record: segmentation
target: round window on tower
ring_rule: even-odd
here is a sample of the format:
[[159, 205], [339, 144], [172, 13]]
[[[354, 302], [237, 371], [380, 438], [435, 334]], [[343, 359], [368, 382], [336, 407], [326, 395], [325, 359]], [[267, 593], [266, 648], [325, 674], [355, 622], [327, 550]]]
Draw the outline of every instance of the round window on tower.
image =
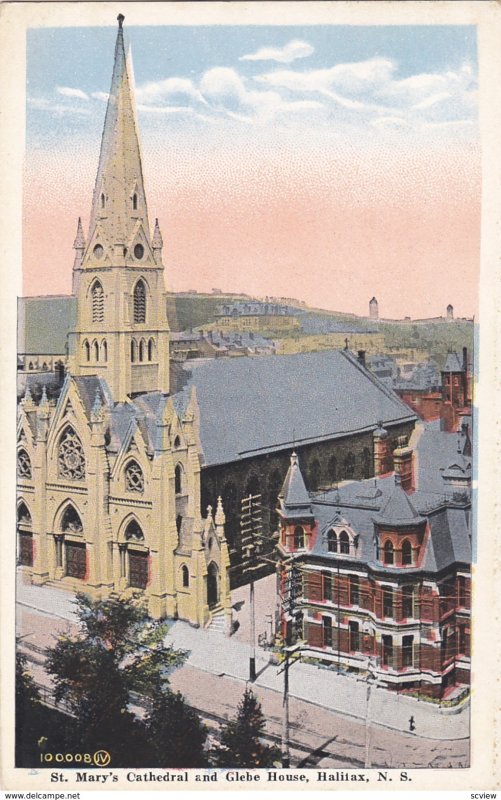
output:
[[96, 245], [93, 250], [94, 257], [100, 260], [103, 256], [104, 252], [103, 246], [100, 244], [96, 244]]
[[134, 250], [134, 255], [137, 260], [141, 260], [143, 258], [144, 254], [144, 248], [142, 244], [139, 243], [135, 245]]

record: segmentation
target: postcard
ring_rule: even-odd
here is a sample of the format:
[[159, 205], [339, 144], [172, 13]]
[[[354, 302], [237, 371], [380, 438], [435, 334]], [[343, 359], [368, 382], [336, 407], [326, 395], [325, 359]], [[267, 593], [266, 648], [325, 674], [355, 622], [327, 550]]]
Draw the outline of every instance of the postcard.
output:
[[81, 791], [222, 790], [377, 792], [423, 790], [496, 791], [499, 785], [496, 508], [498, 431], [500, 194], [499, 99], [501, 12], [496, 2], [31, 3], [4, 3], [0, 8], [3, 314], [2, 627], [2, 789], [71, 798]]

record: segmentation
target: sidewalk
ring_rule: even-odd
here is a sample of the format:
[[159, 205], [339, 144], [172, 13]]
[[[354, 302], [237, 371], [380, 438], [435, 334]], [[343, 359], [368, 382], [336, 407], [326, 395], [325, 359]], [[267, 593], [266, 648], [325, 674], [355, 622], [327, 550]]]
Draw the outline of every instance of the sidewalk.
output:
[[[380, 688], [372, 688], [370, 714], [372, 723], [390, 730], [408, 732], [410, 716], [414, 716], [415, 726], [414, 736], [444, 741], [469, 738], [469, 704], [455, 714], [443, 714], [436, 705], [389, 692]], [[365, 720], [367, 709], [367, 686], [364, 680], [297, 661], [289, 670], [290, 696], [352, 719]], [[227, 676], [245, 683], [248, 679], [250, 646], [237, 638], [225, 638], [220, 634], [194, 628], [185, 622], [172, 621], [166, 641], [176, 648], [188, 651], [187, 665], [215, 676]], [[17, 581], [17, 601], [20, 611], [24, 610], [29, 616], [30, 609], [60, 620], [61, 628], [75, 621], [73, 596], [65, 591], [49, 587], [36, 587]], [[256, 670], [258, 674], [255, 686], [281, 693], [283, 689], [283, 675], [280, 668], [269, 663], [270, 653], [258, 648], [256, 654]], [[42, 633], [34, 624], [30, 641], [40, 640]]]

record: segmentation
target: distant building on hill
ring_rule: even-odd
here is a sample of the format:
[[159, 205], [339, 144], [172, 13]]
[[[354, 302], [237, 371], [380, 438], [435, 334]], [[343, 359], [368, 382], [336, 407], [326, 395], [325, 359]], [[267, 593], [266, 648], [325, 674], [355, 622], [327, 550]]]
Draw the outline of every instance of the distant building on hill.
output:
[[379, 316], [378, 307], [378, 302], [376, 298], [377, 297], [372, 297], [372, 298], [369, 303], [369, 315], [372, 320], [378, 320]]
[[218, 307], [215, 316], [217, 326], [225, 329], [258, 331], [264, 329], [275, 329], [290, 330], [301, 327], [297, 315], [297, 310], [289, 306], [275, 303], [256, 301], [244, 302], [225, 303]]

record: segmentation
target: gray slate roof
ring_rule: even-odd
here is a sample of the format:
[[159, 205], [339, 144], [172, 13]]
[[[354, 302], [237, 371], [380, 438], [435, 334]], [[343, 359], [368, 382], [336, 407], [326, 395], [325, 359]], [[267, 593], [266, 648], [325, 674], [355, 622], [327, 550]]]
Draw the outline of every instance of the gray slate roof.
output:
[[[426, 423], [417, 445], [418, 462], [420, 466], [418, 473], [419, 489], [407, 497], [416, 513], [428, 518], [430, 529], [430, 536], [422, 566], [411, 571], [433, 572], [445, 569], [454, 563], [471, 564], [470, 511], [468, 504], [445, 502], [444, 486], [441, 476], [441, 466], [447, 465], [457, 449], [457, 434], [441, 432], [435, 423]], [[339, 557], [327, 551], [327, 531], [331, 525], [343, 523], [350, 526], [359, 536], [358, 560], [377, 566], [376, 558], [375, 519], [388, 504], [395, 493], [394, 476], [389, 476], [381, 479], [343, 484], [335, 490], [316, 496], [313, 500], [313, 512], [319, 523], [319, 533], [312, 551], [314, 555], [335, 559]], [[379, 568], [389, 573], [402, 574], [402, 569], [379, 564]], [[427, 475], [426, 481], [421, 482], [421, 477]]]
[[67, 334], [74, 330], [76, 326], [76, 296], [56, 296], [26, 297], [18, 299], [18, 353], [35, 354], [60, 355], [65, 353]]
[[374, 521], [381, 525], [386, 525], [404, 527], [419, 525], [424, 522], [424, 518], [419, 515], [406, 492], [402, 489], [401, 485], [396, 484], [387, 500], [383, 505], [379, 513], [374, 517]]
[[443, 372], [451, 372], [455, 373], [464, 371], [462, 357], [456, 352], [448, 353], [446, 361]]
[[291, 462], [283, 485], [279, 497], [282, 502], [282, 508], [289, 518], [292, 516], [300, 516], [312, 513], [310, 496], [307, 491], [301, 471], [299, 467], [297, 455], [294, 452], [291, 457]]
[[232, 360], [220, 359], [183, 365], [188, 383], [175, 398], [176, 406], [186, 404], [191, 386], [195, 385], [201, 414], [200, 431], [205, 465], [221, 464], [302, 444], [317, 442], [373, 429], [379, 419], [387, 426], [417, 419], [412, 411], [348, 352], [333, 350], [280, 356], [250, 357]]

